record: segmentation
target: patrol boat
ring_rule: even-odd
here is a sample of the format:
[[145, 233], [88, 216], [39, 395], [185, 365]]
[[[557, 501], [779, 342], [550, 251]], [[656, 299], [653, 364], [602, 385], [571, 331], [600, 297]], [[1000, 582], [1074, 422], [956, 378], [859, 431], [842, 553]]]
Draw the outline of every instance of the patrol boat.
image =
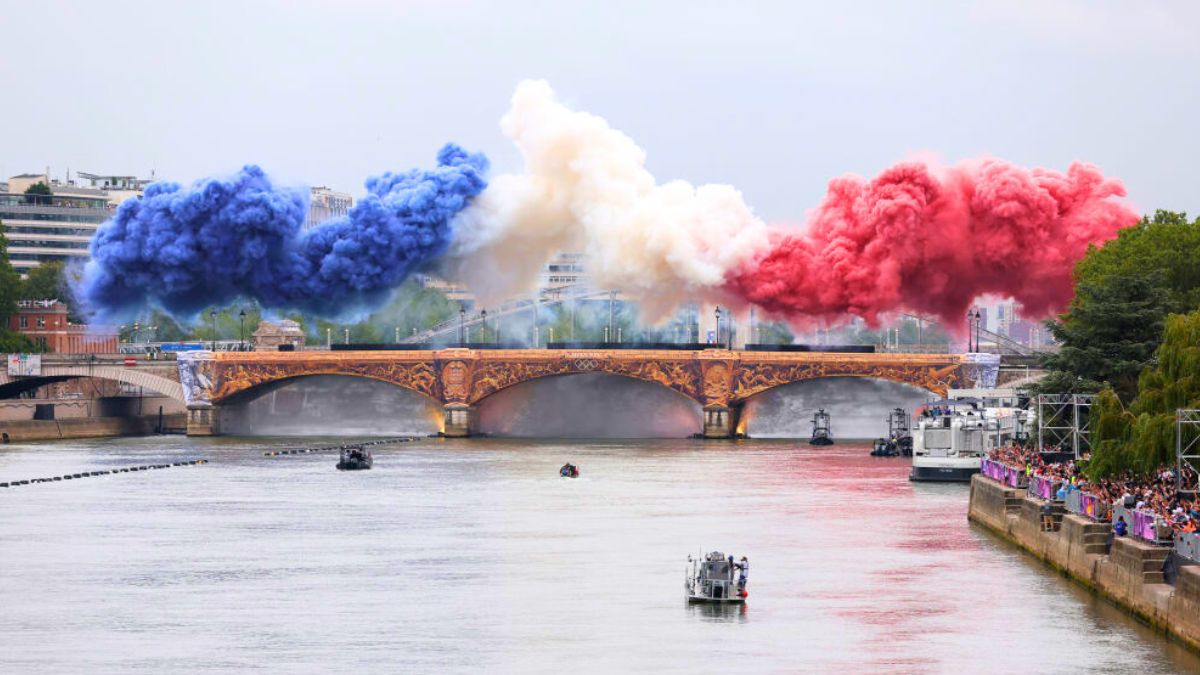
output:
[[701, 558], [688, 557], [689, 566], [685, 571], [685, 594], [689, 603], [709, 603], [732, 604], [744, 603], [749, 594], [746, 588], [748, 580], [748, 560], [744, 556], [736, 563], [732, 555], [727, 557], [721, 551], [714, 551]]
[[364, 470], [371, 469], [373, 464], [373, 458], [371, 452], [366, 450], [361, 446], [349, 446], [342, 449], [340, 453], [339, 460], [336, 466], [337, 470]]
[[817, 445], [821, 446], [833, 444], [833, 440], [830, 425], [830, 415], [823, 409], [819, 409], [814, 415], [812, 421], [813, 428], [812, 435], [809, 442], [812, 445]]

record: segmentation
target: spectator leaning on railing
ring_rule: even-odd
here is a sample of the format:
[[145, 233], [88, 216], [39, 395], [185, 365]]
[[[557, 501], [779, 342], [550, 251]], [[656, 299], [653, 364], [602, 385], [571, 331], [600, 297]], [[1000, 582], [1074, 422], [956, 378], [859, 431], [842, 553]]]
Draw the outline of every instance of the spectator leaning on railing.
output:
[[[1129, 472], [1107, 479], [1089, 481], [1083, 476], [1081, 464], [1089, 458], [1085, 455], [1078, 464], [1073, 460], [1046, 464], [1040, 452], [1014, 443], [989, 452], [990, 460], [1018, 468], [1023, 468], [1028, 478], [1036, 476], [1048, 480], [1059, 486], [1054, 496], [1063, 501], [1072, 490], [1081, 490], [1108, 505], [1120, 504], [1129, 509], [1149, 512], [1166, 522], [1174, 531], [1193, 533], [1200, 530], [1200, 500], [1182, 498], [1177, 492], [1176, 468], [1164, 467], [1150, 476], [1136, 476]], [[1189, 468], [1185, 468], [1187, 482], [1194, 482], [1195, 477]], [[1127, 530], [1128, 524], [1121, 520], [1120, 527]]]

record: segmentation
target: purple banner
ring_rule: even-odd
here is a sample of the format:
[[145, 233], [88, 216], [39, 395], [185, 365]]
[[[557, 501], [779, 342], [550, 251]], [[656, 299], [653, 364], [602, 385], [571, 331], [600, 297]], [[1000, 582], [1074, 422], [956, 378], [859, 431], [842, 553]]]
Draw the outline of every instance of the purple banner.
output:
[[1004, 482], [1005, 478], [1005, 469], [1004, 465], [986, 458], [981, 459], [981, 473], [986, 476], [1000, 482]]
[[986, 476], [1004, 484], [1014, 487], [1021, 487], [1024, 473], [1022, 469], [1009, 466], [986, 458], [982, 458], [981, 463], [981, 473]]
[[1053, 480], [1036, 475], [1031, 478], [1029, 489], [1030, 493], [1047, 500], [1053, 500], [1055, 496], [1055, 485]]
[[1101, 521], [1106, 519], [1108, 511], [1108, 507], [1100, 498], [1088, 493], [1084, 492], [1081, 495], [1081, 500], [1082, 512], [1093, 520]]
[[1129, 523], [1129, 533], [1144, 540], [1152, 542], [1156, 540], [1156, 535], [1154, 526], [1155, 520], [1154, 514], [1142, 511], [1130, 511], [1132, 522]]

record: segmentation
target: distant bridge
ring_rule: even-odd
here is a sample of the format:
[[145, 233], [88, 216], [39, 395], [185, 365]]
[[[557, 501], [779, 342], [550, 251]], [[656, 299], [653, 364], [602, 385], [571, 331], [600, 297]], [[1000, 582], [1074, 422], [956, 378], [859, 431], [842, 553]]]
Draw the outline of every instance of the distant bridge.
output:
[[95, 378], [119, 382], [142, 388], [185, 403], [184, 391], [180, 383], [177, 365], [172, 361], [155, 361], [135, 360], [128, 366], [124, 358], [107, 355], [67, 354], [47, 354], [41, 356], [41, 366], [37, 375], [25, 376], [9, 375], [7, 369], [0, 369], [0, 399], [16, 397], [23, 393], [53, 383], [75, 378]]
[[219, 433], [220, 407], [253, 398], [286, 381], [313, 375], [345, 375], [379, 380], [420, 394], [442, 406], [445, 436], [468, 436], [474, 427], [475, 406], [494, 393], [535, 379], [583, 373], [605, 373], [655, 383], [701, 404], [704, 414], [703, 434], [708, 437], [729, 437], [735, 432], [742, 403], [756, 395], [786, 384], [827, 377], [865, 377], [895, 381], [945, 396], [949, 388], [974, 386], [977, 368], [963, 355], [793, 352], [745, 352], [716, 349], [688, 350], [583, 349], [579, 350], [523, 349], [480, 350], [461, 348], [413, 351], [341, 351], [192, 353], [180, 356], [180, 372], [189, 406], [189, 434], [200, 435]]
[[[700, 404], [704, 412], [703, 434], [709, 437], [728, 437], [736, 430], [742, 404], [760, 393], [795, 382], [832, 377], [861, 377], [887, 380], [917, 387], [942, 397], [950, 389], [974, 386], [981, 372], [968, 355], [952, 354], [730, 351], [723, 349], [672, 350], [644, 349], [484, 349], [450, 348], [437, 350], [256, 352], [192, 352], [181, 355], [179, 362], [92, 355], [43, 355], [39, 374], [19, 377], [0, 370], [0, 398], [11, 398], [47, 384], [75, 378], [94, 378], [123, 382], [188, 404], [190, 435], [219, 434], [221, 407], [247, 401], [298, 378], [317, 375], [343, 375], [377, 380], [418, 393], [443, 407], [443, 432], [450, 437], [471, 435], [477, 405], [491, 395], [518, 384], [542, 378], [583, 373], [605, 373], [658, 384]], [[1019, 387], [1043, 376], [1031, 357], [1013, 356], [1002, 361], [996, 387]]]

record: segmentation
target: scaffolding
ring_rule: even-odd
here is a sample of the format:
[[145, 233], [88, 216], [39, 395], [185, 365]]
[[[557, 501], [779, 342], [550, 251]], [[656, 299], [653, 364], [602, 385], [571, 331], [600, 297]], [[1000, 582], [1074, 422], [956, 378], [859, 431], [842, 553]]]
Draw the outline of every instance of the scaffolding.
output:
[[1080, 456], [1082, 451], [1089, 448], [1090, 410], [1095, 394], [1042, 394], [1037, 397], [1038, 442], [1040, 452], [1050, 446], [1060, 452], [1072, 452], [1077, 460]]
[[1176, 413], [1176, 456], [1177, 460], [1176, 475], [1177, 491], [1195, 494], [1200, 493], [1200, 437], [1200, 409], [1178, 409]]

